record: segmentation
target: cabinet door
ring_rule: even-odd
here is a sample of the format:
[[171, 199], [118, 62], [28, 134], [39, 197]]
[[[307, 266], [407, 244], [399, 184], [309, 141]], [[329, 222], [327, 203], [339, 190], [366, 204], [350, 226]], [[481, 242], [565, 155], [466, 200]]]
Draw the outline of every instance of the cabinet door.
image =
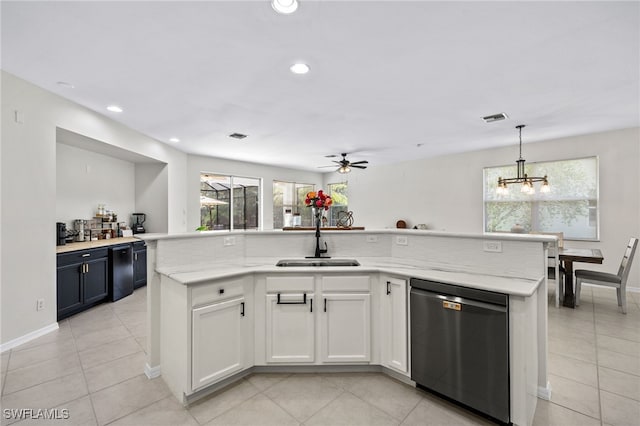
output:
[[83, 288], [82, 284], [83, 280], [83, 274], [84, 262], [57, 267], [57, 320], [60, 320], [79, 310], [83, 304]]
[[192, 310], [192, 390], [196, 390], [211, 383], [215, 382], [238, 371], [243, 368], [244, 350], [243, 342], [245, 337], [244, 302], [244, 297], [216, 303]]
[[83, 288], [84, 304], [90, 304], [106, 298], [108, 294], [108, 257], [100, 258], [85, 263], [85, 268]]
[[404, 373], [408, 373], [408, 337], [407, 304], [407, 283], [405, 280], [390, 278], [383, 281], [385, 285], [384, 291], [381, 296], [381, 341], [382, 347], [381, 356], [383, 365], [394, 369]]
[[134, 258], [134, 288], [138, 288], [147, 284], [147, 254], [146, 249], [141, 250], [137, 250], [133, 252]]
[[323, 294], [322, 318], [321, 323], [321, 350], [323, 362], [366, 362], [370, 360], [370, 294], [332, 294]]
[[314, 301], [312, 295], [306, 294], [306, 303], [301, 303], [304, 299], [303, 294], [284, 294], [280, 296], [280, 303], [278, 303], [278, 295], [268, 294], [266, 298], [266, 361], [273, 363], [309, 363], [314, 361], [315, 345], [315, 338]]

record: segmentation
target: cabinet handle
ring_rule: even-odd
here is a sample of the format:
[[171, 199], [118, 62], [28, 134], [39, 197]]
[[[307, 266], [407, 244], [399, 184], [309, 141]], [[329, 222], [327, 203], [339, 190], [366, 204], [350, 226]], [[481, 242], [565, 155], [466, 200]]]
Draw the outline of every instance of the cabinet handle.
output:
[[387, 285], [386, 292], [387, 295], [391, 294], [390, 285], [390, 281], [387, 281], [386, 284]]
[[83, 259], [85, 257], [90, 257], [90, 253], [85, 253], [87, 254], [82, 254]]
[[310, 311], [312, 314], [313, 310], [313, 299], [310, 299]]
[[245, 302], [241, 302], [241, 316], [244, 317], [245, 315]]
[[303, 293], [303, 300], [301, 301], [297, 301], [289, 302], [281, 301], [281, 294], [279, 293], [277, 293], [277, 304], [281, 305], [290, 304], [306, 304], [307, 302], [307, 297], [306, 293]]
[[84, 265], [86, 265], [86, 273], [90, 272], [89, 271], [89, 264], [88, 263]]
[[137, 261], [138, 259], [138, 253], [134, 253], [134, 260]]
[[324, 298], [324, 312], [328, 311], [327, 310], [327, 300], [328, 299]]

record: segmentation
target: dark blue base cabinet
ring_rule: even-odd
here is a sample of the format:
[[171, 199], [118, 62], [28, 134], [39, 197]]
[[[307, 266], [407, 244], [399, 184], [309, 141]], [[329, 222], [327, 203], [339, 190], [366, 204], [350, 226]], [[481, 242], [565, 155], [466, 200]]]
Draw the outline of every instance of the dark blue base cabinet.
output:
[[146, 285], [147, 275], [146, 245], [143, 240], [135, 242], [63, 253], [57, 254], [57, 321], [61, 320], [105, 301], [114, 301], [131, 294], [134, 288], [138, 288]]
[[57, 317], [58, 321], [79, 312], [106, 300], [108, 295], [109, 270], [108, 263], [108, 249], [103, 247], [98, 249], [84, 250], [57, 255]]

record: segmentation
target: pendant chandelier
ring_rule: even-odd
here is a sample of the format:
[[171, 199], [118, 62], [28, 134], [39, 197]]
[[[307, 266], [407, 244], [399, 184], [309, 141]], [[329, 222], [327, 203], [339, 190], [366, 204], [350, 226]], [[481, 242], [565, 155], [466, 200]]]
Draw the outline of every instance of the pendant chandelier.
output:
[[522, 129], [526, 126], [521, 124], [515, 127], [519, 130], [519, 145], [520, 153], [519, 158], [516, 162], [517, 166], [517, 177], [513, 178], [505, 178], [499, 177], [496, 193], [502, 195], [509, 194], [508, 185], [513, 184], [522, 184], [521, 188], [521, 192], [528, 194], [535, 194], [534, 182], [542, 182], [540, 192], [545, 193], [549, 192], [550, 188], [547, 176], [541, 177], [530, 177], [525, 172], [525, 159], [522, 158]]

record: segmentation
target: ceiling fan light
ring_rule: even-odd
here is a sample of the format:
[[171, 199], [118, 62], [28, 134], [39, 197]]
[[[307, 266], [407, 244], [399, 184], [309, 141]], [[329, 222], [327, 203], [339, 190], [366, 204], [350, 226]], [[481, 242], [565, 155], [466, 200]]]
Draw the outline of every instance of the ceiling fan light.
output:
[[349, 173], [351, 171], [350, 167], [346, 166], [343, 166], [338, 169], [338, 170], [339, 173], [344, 174]]
[[298, 7], [298, 0], [272, 0], [271, 3], [272, 7], [277, 13], [284, 14], [290, 14], [296, 11]]

